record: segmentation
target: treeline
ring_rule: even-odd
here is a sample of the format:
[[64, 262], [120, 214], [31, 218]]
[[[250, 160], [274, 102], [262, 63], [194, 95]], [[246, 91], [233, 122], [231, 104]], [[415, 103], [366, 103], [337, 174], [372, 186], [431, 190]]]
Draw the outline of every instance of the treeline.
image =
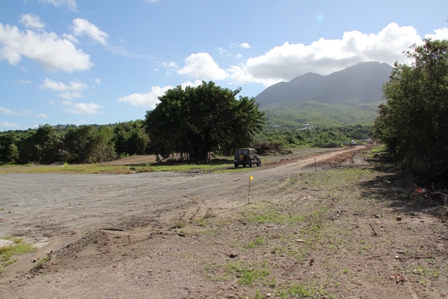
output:
[[[143, 120], [135, 120], [112, 125], [88, 125], [80, 126], [70, 125], [64, 126], [60, 125], [56, 126], [44, 125], [34, 130], [20, 131], [11, 131], [0, 133], [0, 161], [4, 163], [17, 163], [21, 164], [34, 163], [49, 164], [57, 162], [80, 163], [98, 163], [113, 160], [125, 156], [149, 154], [153, 153], [149, 147], [149, 138], [145, 130]], [[362, 141], [369, 138], [371, 127], [359, 125], [333, 128], [310, 128], [306, 130], [302, 130], [287, 128], [273, 128], [271, 124], [266, 124], [263, 132], [256, 135], [252, 145], [261, 144], [269, 144], [285, 149], [303, 146], [326, 147], [334, 147], [343, 145], [351, 140]]]
[[406, 167], [414, 172], [424, 184], [434, 180], [446, 181], [448, 177], [448, 47], [448, 40], [435, 40], [425, 39], [423, 44], [419, 46], [415, 45], [405, 53], [411, 64], [402, 64], [396, 63], [388, 83], [383, 86], [384, 97], [388, 101], [380, 106], [379, 117], [375, 120], [374, 129], [375, 135], [386, 145], [388, 150]]
[[339, 147], [350, 142], [352, 140], [363, 143], [370, 139], [372, 135], [371, 127], [358, 125], [341, 127], [307, 127], [307, 129], [301, 129], [284, 127], [276, 128], [271, 125], [273, 124], [268, 124], [263, 133], [256, 136], [256, 142], [260, 144], [270, 144], [278, 146], [282, 148], [291, 148], [304, 146], [315, 147]]
[[124, 156], [145, 154], [149, 151], [147, 147], [149, 139], [144, 129], [144, 124], [142, 120], [138, 120], [120, 123], [115, 125], [99, 126], [88, 125], [80, 126], [55, 127], [48, 125], [44, 125], [34, 130], [30, 130], [22, 132], [11, 131], [0, 134], [0, 162], [25, 164], [30, 163], [36, 163], [49, 164], [57, 162], [80, 163], [96, 163], [108, 161]]

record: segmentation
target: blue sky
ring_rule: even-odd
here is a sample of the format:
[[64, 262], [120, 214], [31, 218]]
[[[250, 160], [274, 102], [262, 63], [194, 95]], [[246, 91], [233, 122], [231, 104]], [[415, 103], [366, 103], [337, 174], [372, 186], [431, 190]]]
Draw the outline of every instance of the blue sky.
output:
[[32, 128], [45, 124], [106, 124], [144, 118], [146, 111], [152, 109], [167, 89], [180, 85], [198, 85], [202, 81], [213, 81], [220, 86], [235, 89], [242, 87], [240, 95], [254, 97], [268, 86], [280, 81], [288, 81], [309, 71], [325, 75], [363, 61], [377, 61], [392, 64], [396, 61], [406, 62], [402, 52], [425, 37], [448, 39], [448, 1], [340, 0], [275, 0], [50, 0], [0, 0], [0, 131]]

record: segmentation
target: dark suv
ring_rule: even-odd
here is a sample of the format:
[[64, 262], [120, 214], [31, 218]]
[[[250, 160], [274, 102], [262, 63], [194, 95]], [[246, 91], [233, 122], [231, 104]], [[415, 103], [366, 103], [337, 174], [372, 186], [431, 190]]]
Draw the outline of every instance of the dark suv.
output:
[[243, 165], [243, 167], [247, 167], [248, 165], [252, 168], [255, 163], [257, 166], [261, 166], [261, 160], [260, 158], [257, 154], [256, 150], [251, 148], [240, 148], [235, 151], [234, 160], [234, 165], [236, 169], [240, 166], [238, 165]]

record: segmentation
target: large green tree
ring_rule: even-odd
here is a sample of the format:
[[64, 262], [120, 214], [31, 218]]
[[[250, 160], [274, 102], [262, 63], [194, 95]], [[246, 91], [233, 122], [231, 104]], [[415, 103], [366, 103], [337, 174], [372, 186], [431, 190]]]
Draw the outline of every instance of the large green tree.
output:
[[380, 106], [379, 117], [375, 120], [374, 129], [376, 136], [386, 144], [388, 149], [394, 153], [420, 176], [427, 178], [446, 171], [448, 161], [448, 40], [435, 40], [425, 39], [421, 45], [413, 45], [406, 55], [412, 63], [408, 65], [396, 63], [389, 81], [383, 87], [384, 96], [387, 102]]
[[57, 134], [52, 126], [47, 124], [39, 127], [36, 131], [31, 131], [21, 137], [17, 144], [19, 154], [18, 161], [21, 163], [28, 163], [32, 162], [39, 163], [48, 164], [56, 162], [60, 160], [60, 152], [62, 145], [61, 137]]
[[65, 155], [64, 160], [71, 163], [96, 163], [108, 161], [115, 159], [116, 155], [113, 139], [113, 129], [109, 127], [100, 127], [96, 129], [92, 126], [85, 125], [77, 128], [70, 128], [64, 136], [64, 151]]
[[17, 135], [13, 132], [8, 132], [8, 133], [0, 135], [0, 161], [5, 162], [13, 162], [19, 159], [19, 152], [16, 144], [18, 140], [18, 139]]
[[136, 155], [145, 154], [147, 145], [149, 138], [144, 130], [144, 122], [141, 120], [132, 121], [124, 122], [117, 124], [114, 128], [114, 137], [115, 149], [118, 155]]
[[146, 128], [150, 138], [150, 148], [153, 153], [166, 158], [174, 153], [187, 154], [189, 159], [196, 160], [205, 160], [209, 152], [220, 152], [229, 153], [235, 148], [249, 146], [254, 135], [262, 130], [264, 122], [264, 112], [259, 111], [254, 98], [243, 97], [235, 98], [241, 89], [235, 91], [217, 86], [212, 82], [203, 82], [197, 87], [186, 87], [185, 89], [180, 86], [169, 90], [161, 97], [159, 97], [160, 102], [153, 111], [147, 111], [145, 120]]

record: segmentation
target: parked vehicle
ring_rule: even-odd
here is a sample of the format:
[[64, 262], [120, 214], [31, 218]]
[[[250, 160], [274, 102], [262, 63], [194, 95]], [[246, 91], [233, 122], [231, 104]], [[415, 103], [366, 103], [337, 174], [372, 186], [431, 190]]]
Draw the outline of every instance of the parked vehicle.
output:
[[248, 166], [253, 167], [254, 164], [258, 165], [256, 166], [261, 166], [261, 160], [259, 156], [257, 154], [256, 150], [252, 148], [240, 148], [235, 151], [234, 160], [234, 165], [236, 169], [240, 166], [238, 165], [243, 165], [243, 167], [247, 167]]

